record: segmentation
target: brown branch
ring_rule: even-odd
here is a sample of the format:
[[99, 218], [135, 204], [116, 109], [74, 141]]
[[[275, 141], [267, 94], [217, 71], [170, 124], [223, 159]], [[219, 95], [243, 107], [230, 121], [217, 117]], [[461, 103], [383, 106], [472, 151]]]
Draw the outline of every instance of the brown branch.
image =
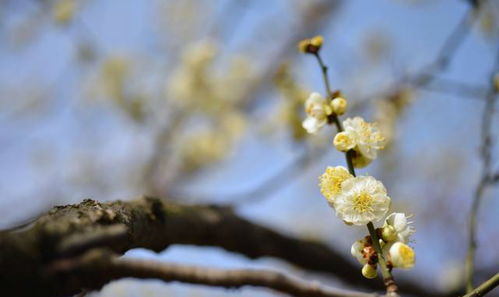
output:
[[[379, 283], [364, 279], [359, 272], [359, 267], [344, 259], [342, 255], [323, 244], [293, 238], [252, 223], [237, 216], [230, 209], [212, 206], [185, 205], [153, 198], [143, 198], [134, 201], [101, 203], [91, 200], [86, 200], [79, 204], [56, 207], [30, 225], [14, 232], [0, 232], [0, 294], [7, 296], [61, 296], [78, 293], [82, 288], [69, 282], [66, 288], [62, 288], [60, 279], [46, 275], [46, 267], [55, 261], [95, 248], [104, 247], [116, 253], [121, 254], [130, 249], [140, 247], [160, 252], [172, 244], [186, 244], [208, 246], [215, 246], [253, 258], [268, 257], [276, 257], [308, 270], [331, 273], [344, 282], [374, 290], [381, 290]], [[400, 282], [401, 292], [422, 296], [444, 296], [416, 283]]]
[[118, 279], [131, 277], [141, 279], [158, 279], [168, 282], [176, 281], [186, 283], [229, 288], [241, 288], [247, 286], [264, 287], [294, 296], [313, 297], [376, 297], [380, 295], [358, 292], [348, 291], [324, 286], [315, 281], [307, 281], [281, 273], [268, 270], [244, 269], [217, 269], [173, 264], [142, 260], [134, 260], [115, 257], [104, 250], [92, 250], [81, 257], [74, 259], [60, 261], [53, 264], [48, 271], [52, 274], [63, 278], [68, 275], [73, 275], [75, 279], [66, 279], [66, 282], [77, 282], [87, 289], [99, 289], [105, 283]]

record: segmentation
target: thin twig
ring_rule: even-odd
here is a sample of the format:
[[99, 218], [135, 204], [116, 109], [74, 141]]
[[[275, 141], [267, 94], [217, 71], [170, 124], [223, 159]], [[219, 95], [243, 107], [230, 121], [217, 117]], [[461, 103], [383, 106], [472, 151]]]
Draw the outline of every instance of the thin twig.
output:
[[326, 98], [329, 98], [331, 95], [331, 90], [328, 77], [328, 68], [323, 61], [318, 51], [314, 55], [316, 58], [318, 62], [321, 69], [322, 76], [325, 87], [326, 93]]
[[[406, 75], [398, 80], [384, 91], [375, 95], [369, 95], [369, 98], [377, 98], [386, 94], [392, 93], [398, 88], [400, 84], [404, 83], [417, 88], [434, 90], [447, 93], [455, 93], [457, 89], [463, 90], [462, 95], [466, 94], [471, 95], [480, 90], [475, 86], [463, 85], [453, 82], [452, 86], [454, 89], [449, 89], [449, 81], [443, 81], [435, 75], [444, 71], [450, 64], [460, 46], [461, 46], [468, 35], [470, 31], [470, 28], [474, 19], [469, 20], [472, 15], [473, 10], [467, 10], [457, 24], [446, 38], [433, 61], [422, 70], [414, 74]], [[430, 84], [438, 79], [439, 84], [433, 85]], [[369, 101], [369, 99], [363, 99], [359, 101]]]
[[474, 259], [477, 246], [476, 232], [477, 224], [477, 215], [480, 204], [483, 197], [484, 191], [488, 185], [492, 184], [492, 175], [491, 168], [492, 152], [491, 154], [492, 142], [491, 129], [493, 118], [494, 107], [498, 91], [496, 88], [494, 81], [496, 73], [499, 69], [499, 46], [498, 48], [496, 59], [490, 76], [491, 80], [491, 85], [488, 92], [486, 102], [483, 113], [481, 127], [481, 138], [480, 157], [482, 161], [482, 174], [475, 191], [469, 216], [469, 221], [468, 230], [469, 234], [467, 254], [465, 264], [466, 292], [471, 292], [473, 289], [473, 283]]
[[441, 93], [456, 95], [464, 97], [468, 97], [473, 99], [482, 100], [486, 96], [488, 88], [486, 86], [478, 85], [471, 84], [466, 82], [448, 79], [442, 78], [437, 77], [431, 74], [427, 74], [428, 78], [433, 83], [427, 83], [417, 86], [418, 88]]
[[150, 261], [123, 259], [116, 258], [110, 262], [105, 269], [110, 270], [113, 279], [131, 277], [145, 279], [155, 278], [168, 282], [176, 281], [186, 283], [229, 288], [240, 288], [248, 286], [263, 287], [294, 296], [313, 297], [376, 297], [380, 295], [342, 290], [322, 285], [316, 281], [308, 281], [294, 277], [278, 272], [268, 270], [254, 269], [220, 269], [163, 263]]
[[437, 55], [437, 57], [432, 66], [440, 71], [446, 68], [449, 64], [452, 58], [455, 54], [468, 35], [470, 28], [470, 17], [473, 11], [468, 9], [461, 18], [459, 22], [444, 42]]
[[493, 276], [493, 277], [486, 281], [476, 288], [470, 292], [463, 296], [464, 297], [477, 297], [484, 296], [489, 292], [491, 291], [499, 285], [499, 273], [498, 273]]
[[322, 158], [319, 157], [324, 156], [325, 148], [321, 148], [316, 152], [310, 153], [308, 149], [304, 149], [304, 151], [300, 153], [300, 155], [280, 169], [266, 180], [256, 187], [249, 191], [224, 196], [230, 197], [233, 205], [238, 207], [244, 204], [260, 202], [285, 186], [290, 184], [295, 179], [303, 174], [307, 168]]

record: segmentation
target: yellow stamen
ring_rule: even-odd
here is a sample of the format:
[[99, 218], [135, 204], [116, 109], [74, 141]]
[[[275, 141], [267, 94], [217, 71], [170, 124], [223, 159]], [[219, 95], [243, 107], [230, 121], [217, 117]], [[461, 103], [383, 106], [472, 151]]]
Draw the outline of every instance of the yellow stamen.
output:
[[360, 213], [364, 213], [369, 211], [373, 208], [372, 207], [374, 200], [371, 195], [365, 192], [362, 192], [354, 198], [353, 203], [353, 209], [356, 211]]

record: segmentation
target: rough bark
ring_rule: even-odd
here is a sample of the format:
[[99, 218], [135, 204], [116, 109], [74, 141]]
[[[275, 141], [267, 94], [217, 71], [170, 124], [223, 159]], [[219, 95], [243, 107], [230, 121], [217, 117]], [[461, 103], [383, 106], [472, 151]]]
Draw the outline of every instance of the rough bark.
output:
[[[379, 281], [367, 281], [361, 277], [359, 268], [344, 259], [341, 255], [324, 245], [292, 238], [242, 219], [226, 208], [211, 206], [185, 205], [165, 200], [145, 197], [132, 201], [119, 201], [104, 203], [88, 200], [76, 205], [57, 206], [25, 228], [11, 232], [0, 232], [0, 295], [5, 296], [66, 296], [77, 293], [83, 288], [96, 289], [104, 285], [103, 278], [93, 271], [83, 277], [77, 272], [54, 273], [50, 268], [55, 263], [64, 263], [65, 259], [76, 257], [94, 248], [105, 248], [115, 253], [121, 254], [130, 249], [140, 247], [160, 252], [172, 244], [185, 244], [211, 246], [216, 246], [254, 258], [269, 256], [279, 258], [306, 269], [334, 274], [337, 278], [354, 285], [375, 290], [382, 289]], [[422, 296], [439, 296], [418, 285], [400, 283], [402, 292], [411, 293]]]

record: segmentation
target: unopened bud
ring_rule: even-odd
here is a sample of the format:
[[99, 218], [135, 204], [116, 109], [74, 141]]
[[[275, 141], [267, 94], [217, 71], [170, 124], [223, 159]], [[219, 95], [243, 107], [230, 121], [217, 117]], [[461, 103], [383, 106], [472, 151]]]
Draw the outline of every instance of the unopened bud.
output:
[[382, 239], [386, 242], [391, 242], [397, 240], [397, 232], [395, 228], [391, 225], [385, 224], [385, 225], [382, 229], [381, 235]]
[[362, 275], [367, 278], [370, 279], [376, 278], [377, 276], [377, 271], [376, 266], [368, 265], [370, 264], [365, 264], [362, 269]]
[[319, 35], [309, 39], [305, 39], [299, 42], [298, 44], [298, 48], [300, 52], [313, 54], [317, 54], [319, 51], [323, 43], [323, 37]]
[[310, 44], [313, 46], [320, 48], [322, 45], [324, 40], [322, 36], [320, 35], [318, 35], [310, 39]]
[[345, 112], [347, 108], [347, 102], [344, 98], [340, 97], [337, 97], [333, 99], [331, 103], [332, 109], [333, 112], [337, 115], [343, 115]]

